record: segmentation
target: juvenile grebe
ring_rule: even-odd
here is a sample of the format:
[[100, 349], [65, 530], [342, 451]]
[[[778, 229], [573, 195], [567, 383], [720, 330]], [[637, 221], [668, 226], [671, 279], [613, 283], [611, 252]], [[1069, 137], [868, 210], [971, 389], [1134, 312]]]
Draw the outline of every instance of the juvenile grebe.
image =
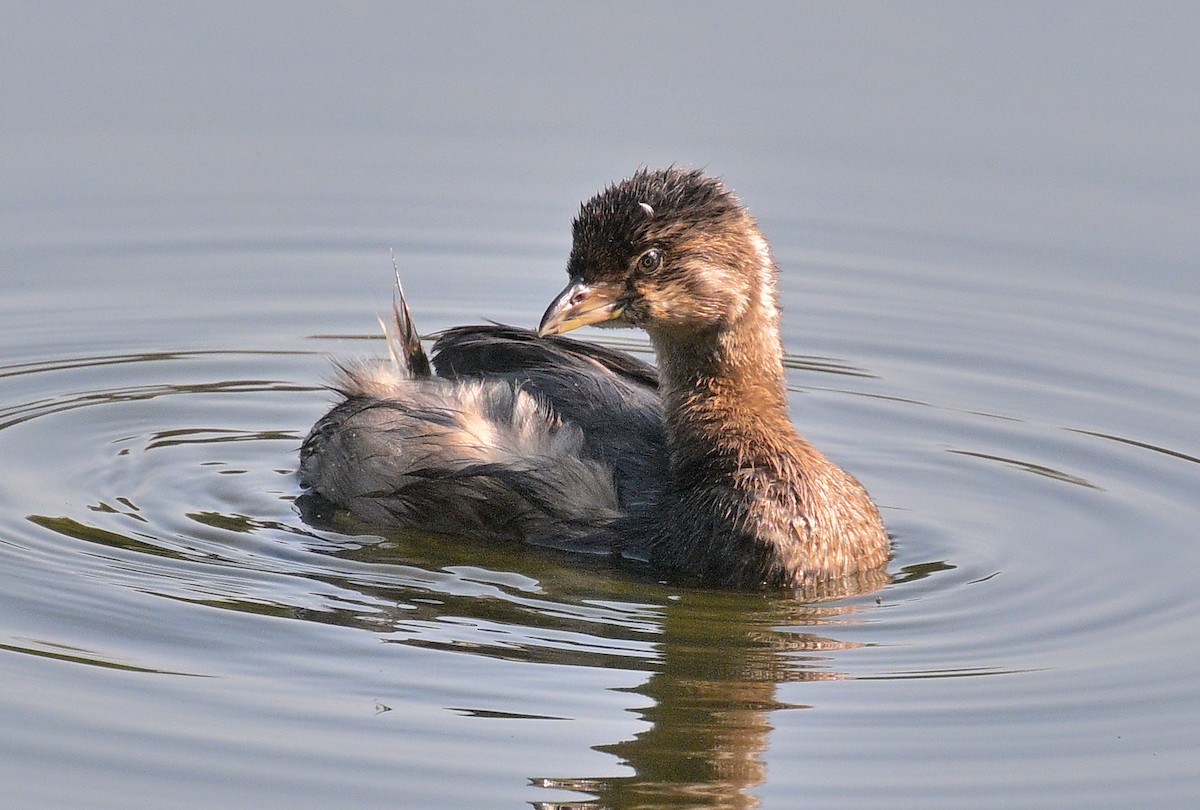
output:
[[[574, 550], [602, 550], [647, 562], [657, 572], [715, 585], [809, 587], [882, 570], [890, 547], [880, 515], [864, 488], [802, 438], [789, 422], [773, 260], [756, 223], [721, 181], [691, 169], [642, 170], [584, 202], [574, 222], [568, 285], [548, 307], [536, 333], [505, 326], [467, 326], [446, 331], [434, 342], [432, 371], [401, 295], [396, 298], [392, 362], [342, 367], [336, 387], [345, 398], [315, 425], [301, 448], [302, 484], [369, 522], [494, 540], [504, 538]], [[556, 336], [585, 324], [639, 326], [649, 334], [657, 355], [658, 370], [622, 353]]]

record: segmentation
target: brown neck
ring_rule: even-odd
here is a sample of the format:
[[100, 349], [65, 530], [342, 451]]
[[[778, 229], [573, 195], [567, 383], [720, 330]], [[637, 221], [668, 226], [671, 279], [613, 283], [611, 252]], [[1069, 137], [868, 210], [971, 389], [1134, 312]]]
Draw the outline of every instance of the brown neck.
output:
[[656, 562], [716, 582], [754, 585], [766, 583], [806, 587], [848, 574], [879, 569], [888, 559], [888, 540], [877, 510], [861, 485], [811, 446], [792, 427], [789, 416], [771, 264], [764, 248], [758, 282], [742, 300], [746, 305], [709, 330], [649, 329], [658, 354], [660, 387], [666, 419], [673, 494], [668, 494], [666, 518], [649, 553]]
[[776, 452], [782, 443], [797, 439], [789, 417], [777, 313], [772, 301], [770, 306], [751, 307], [740, 319], [719, 329], [687, 334], [664, 332], [651, 335], [659, 359], [660, 383], [674, 463], [686, 463], [688, 447], [699, 453], [725, 455], [741, 460]]

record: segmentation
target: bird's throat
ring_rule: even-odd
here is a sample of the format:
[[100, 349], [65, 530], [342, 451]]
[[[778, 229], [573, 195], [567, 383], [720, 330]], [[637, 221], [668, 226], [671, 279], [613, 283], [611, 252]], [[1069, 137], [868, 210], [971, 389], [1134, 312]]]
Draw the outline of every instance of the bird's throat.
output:
[[789, 417], [780, 339], [774, 313], [753, 312], [732, 326], [700, 333], [660, 333], [651, 335], [658, 355], [661, 392], [671, 443], [706, 443], [718, 447], [737, 446], [739, 454], [750, 452], [753, 456], [768, 449], [759, 445], [776, 445], [781, 438], [795, 435]]

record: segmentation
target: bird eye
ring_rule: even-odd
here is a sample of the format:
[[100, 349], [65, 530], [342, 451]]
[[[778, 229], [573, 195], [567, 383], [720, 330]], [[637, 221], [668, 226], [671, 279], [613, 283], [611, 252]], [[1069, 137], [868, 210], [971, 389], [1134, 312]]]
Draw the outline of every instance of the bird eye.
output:
[[642, 271], [649, 272], [656, 270], [662, 265], [662, 256], [659, 250], [655, 249], [650, 249], [641, 256], [638, 262], [639, 267]]

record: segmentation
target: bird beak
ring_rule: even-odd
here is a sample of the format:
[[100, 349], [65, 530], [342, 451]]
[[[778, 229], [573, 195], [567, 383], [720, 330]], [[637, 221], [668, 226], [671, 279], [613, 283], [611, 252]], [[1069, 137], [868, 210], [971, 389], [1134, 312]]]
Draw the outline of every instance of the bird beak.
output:
[[574, 276], [548, 307], [538, 328], [539, 336], [553, 335], [573, 330], [582, 326], [607, 322], [619, 317], [624, 313], [623, 284], [608, 282], [586, 283], [580, 276]]

